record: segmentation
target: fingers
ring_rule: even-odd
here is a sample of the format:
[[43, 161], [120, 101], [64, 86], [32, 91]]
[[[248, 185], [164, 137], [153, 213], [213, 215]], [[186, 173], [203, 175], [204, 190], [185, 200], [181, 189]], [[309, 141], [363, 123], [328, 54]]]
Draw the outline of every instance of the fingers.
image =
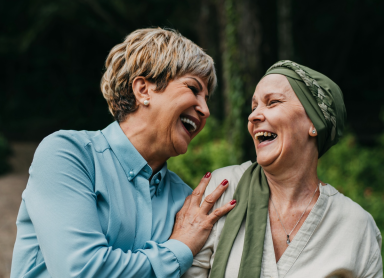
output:
[[191, 195], [186, 198], [182, 208], [180, 210], [177, 214], [179, 215], [183, 215], [188, 211], [191, 201]]
[[187, 212], [190, 205], [191, 196], [188, 196], [185, 200], [183, 207], [180, 210], [176, 215], [175, 219], [174, 230], [182, 227], [186, 212]]
[[202, 197], [209, 182], [211, 178], [211, 173], [209, 172], [207, 172], [201, 180], [199, 184], [192, 193], [191, 201], [191, 205], [196, 207], [197, 205], [199, 208], [202, 198]]
[[205, 198], [201, 206], [201, 209], [202, 213], [208, 214], [208, 213], [212, 208], [215, 203], [221, 196], [228, 187], [229, 183], [228, 180], [224, 179], [221, 183], [212, 193], [205, 197]]
[[236, 200], [232, 200], [225, 205], [215, 210], [208, 216], [207, 221], [209, 221], [212, 226], [223, 216], [225, 215], [233, 209], [236, 205]]

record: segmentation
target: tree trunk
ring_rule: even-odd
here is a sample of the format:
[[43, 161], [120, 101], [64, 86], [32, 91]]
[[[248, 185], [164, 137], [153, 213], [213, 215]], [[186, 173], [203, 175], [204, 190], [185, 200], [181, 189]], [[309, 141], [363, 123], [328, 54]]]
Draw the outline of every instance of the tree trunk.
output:
[[221, 122], [224, 121], [226, 114], [223, 108], [225, 104], [225, 97], [223, 94], [223, 88], [225, 87], [224, 80], [222, 77], [222, 59], [220, 50], [220, 39], [221, 41], [220, 33], [219, 20], [217, 12], [216, 1], [214, 0], [200, 0], [199, 5], [200, 10], [199, 19], [195, 25], [198, 37], [198, 45], [203, 48], [205, 52], [213, 58], [218, 78], [218, 86], [209, 104], [211, 115], [213, 116]]
[[241, 123], [241, 131], [243, 135], [242, 145], [241, 146], [243, 150], [242, 161], [249, 160], [255, 161], [256, 157], [255, 148], [252, 138], [247, 129], [248, 117], [251, 111], [251, 99], [254, 93], [256, 86], [263, 74], [262, 59], [261, 48], [263, 35], [262, 30], [262, 26], [260, 18], [259, 2], [255, 0], [243, 0], [239, 2], [239, 11], [240, 17], [238, 29], [241, 67], [241, 71], [243, 83], [243, 90], [242, 94], [243, 98], [240, 111]]
[[278, 54], [279, 60], [289, 60], [293, 59], [294, 53], [293, 41], [292, 24], [292, 18], [291, 14], [292, 6], [291, 0], [277, 0], [277, 11], [278, 17], [277, 15], [278, 23], [278, 42], [279, 46], [278, 49]]
[[238, 163], [246, 159], [254, 158], [254, 149], [253, 142], [247, 131], [247, 120], [250, 110], [250, 100], [256, 85], [262, 75], [261, 54], [260, 48], [262, 39], [261, 24], [259, 18], [259, 11], [257, 1], [247, 0], [218, 0], [217, 4], [220, 26], [220, 46], [222, 54], [223, 76], [222, 74], [223, 84], [222, 88], [225, 99], [225, 109], [227, 117], [226, 128], [228, 131], [228, 139], [235, 147], [239, 151], [235, 161]]

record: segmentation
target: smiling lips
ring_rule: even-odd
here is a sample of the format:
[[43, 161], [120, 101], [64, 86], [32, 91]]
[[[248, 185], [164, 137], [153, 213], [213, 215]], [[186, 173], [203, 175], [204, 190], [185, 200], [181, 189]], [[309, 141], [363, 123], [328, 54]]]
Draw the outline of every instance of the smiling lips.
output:
[[183, 117], [181, 118], [180, 118], [183, 123], [186, 127], [189, 132], [193, 132], [197, 129], [197, 125], [192, 121], [187, 118]]
[[183, 126], [189, 135], [191, 136], [191, 134], [197, 130], [200, 125], [200, 121], [197, 119], [189, 115], [181, 115], [180, 118], [181, 121]]
[[261, 132], [257, 132], [253, 137], [261, 143], [265, 141], [271, 141], [277, 138], [277, 134], [271, 132], [265, 131], [259, 131]]

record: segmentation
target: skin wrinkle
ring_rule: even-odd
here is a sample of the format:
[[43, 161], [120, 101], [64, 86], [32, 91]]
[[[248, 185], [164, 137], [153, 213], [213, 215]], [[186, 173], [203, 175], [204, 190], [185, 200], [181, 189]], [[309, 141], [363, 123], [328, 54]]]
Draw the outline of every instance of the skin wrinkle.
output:
[[[253, 97], [252, 108], [256, 108], [249, 117], [248, 129], [253, 138], [255, 144], [258, 162], [263, 168], [269, 184], [271, 194], [281, 219], [288, 233], [291, 231], [305, 209], [319, 183], [317, 175], [318, 150], [317, 149], [316, 138], [311, 132], [314, 128], [312, 123], [285, 76], [277, 74], [270, 74], [263, 78], [257, 86]], [[276, 261], [281, 257], [287, 247], [286, 240], [286, 234], [278, 219], [270, 201], [269, 206], [269, 211]], [[274, 141], [263, 147], [259, 147], [259, 141], [254, 138], [254, 131], [260, 129], [270, 130], [278, 135]], [[300, 222], [290, 236], [291, 242], [319, 197], [318, 191]], [[279, 101], [271, 105], [270, 101]]]
[[[190, 142], [202, 129], [205, 125], [206, 120], [209, 115], [209, 110], [205, 99], [208, 94], [207, 85], [203, 80], [196, 76], [190, 75], [186, 75], [169, 82], [165, 90], [161, 92], [156, 91], [156, 85], [148, 81], [142, 77], [135, 79], [132, 86], [138, 103], [138, 109], [134, 112], [128, 115], [125, 121], [119, 124], [124, 132], [135, 147], [141, 154], [155, 172], [161, 167], [169, 157], [185, 153]], [[192, 138], [186, 133], [181, 123], [180, 118], [181, 114], [191, 115], [200, 121], [200, 125], [196, 131], [192, 133]], [[199, 90], [194, 79], [199, 80], [203, 90]], [[194, 86], [198, 91], [196, 94], [187, 86]], [[150, 100], [150, 104], [146, 106], [142, 104], [146, 99]]]

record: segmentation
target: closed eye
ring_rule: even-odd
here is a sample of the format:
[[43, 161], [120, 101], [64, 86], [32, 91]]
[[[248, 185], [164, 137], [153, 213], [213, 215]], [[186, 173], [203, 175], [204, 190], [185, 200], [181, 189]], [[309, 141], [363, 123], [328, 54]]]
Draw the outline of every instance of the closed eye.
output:
[[192, 86], [189, 85], [188, 87], [195, 95], [198, 94], [199, 91], [196, 87]]
[[271, 105], [281, 102], [278, 100], [271, 100], [268, 104], [268, 106], [272, 106]]

